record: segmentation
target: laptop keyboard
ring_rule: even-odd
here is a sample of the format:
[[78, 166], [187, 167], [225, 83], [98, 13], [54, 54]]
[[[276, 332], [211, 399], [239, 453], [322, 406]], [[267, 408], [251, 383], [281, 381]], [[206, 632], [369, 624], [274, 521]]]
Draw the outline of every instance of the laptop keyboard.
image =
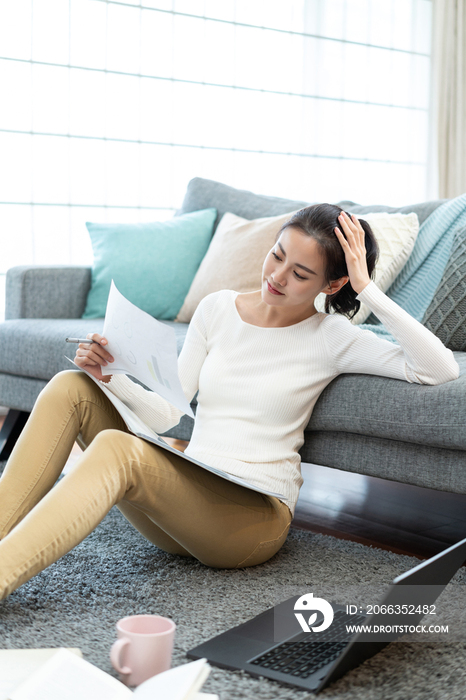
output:
[[346, 624], [361, 624], [366, 618], [361, 615], [348, 615], [342, 609], [335, 613], [333, 623], [329, 629], [319, 634], [307, 633], [306, 638], [296, 641], [285, 642], [249, 662], [254, 665], [305, 679], [330, 662], [336, 659], [349, 642], [353, 634], [346, 633]]

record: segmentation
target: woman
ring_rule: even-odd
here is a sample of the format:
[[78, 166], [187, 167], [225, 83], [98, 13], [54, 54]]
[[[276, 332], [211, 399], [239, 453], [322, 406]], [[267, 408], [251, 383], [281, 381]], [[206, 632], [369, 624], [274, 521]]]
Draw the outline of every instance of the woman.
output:
[[[459, 368], [452, 355], [435, 336], [394, 303], [371, 282], [378, 248], [368, 224], [346, 214], [338, 207], [325, 204], [302, 209], [283, 226], [263, 265], [261, 290], [243, 294], [228, 290], [210, 294], [200, 303], [192, 319], [179, 360], [180, 381], [189, 401], [199, 389], [197, 416], [187, 454], [283, 496], [279, 499], [239, 486], [130, 434], [111, 403], [87, 375], [73, 371], [58, 373], [43, 390], [9, 460], [0, 484], [0, 597], [4, 597], [75, 546], [94, 529], [114, 504], [145, 537], [167, 552], [194, 557], [210, 567], [245, 567], [262, 563], [276, 553], [286, 539], [301, 484], [299, 449], [314, 405], [322, 390], [341, 372], [360, 372], [427, 384], [438, 384], [458, 378]], [[120, 375], [102, 377], [101, 368], [114, 360], [105, 349], [106, 339], [97, 334], [91, 336], [97, 343], [78, 346], [76, 363], [104, 383], [158, 433], [178, 424], [182, 414], [160, 397]], [[352, 325], [347, 318], [357, 311], [363, 300], [399, 341], [400, 347]], [[54, 487], [76, 439], [86, 449], [70, 473]], [[326, 311], [332, 307], [338, 314], [317, 313], [313, 302], [320, 292], [327, 294]]]

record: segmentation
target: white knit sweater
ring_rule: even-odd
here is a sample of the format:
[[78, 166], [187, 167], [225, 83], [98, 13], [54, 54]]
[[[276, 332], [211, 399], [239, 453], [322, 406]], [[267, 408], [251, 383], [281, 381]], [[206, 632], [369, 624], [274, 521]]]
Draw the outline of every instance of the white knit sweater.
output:
[[[303, 435], [318, 397], [326, 386], [341, 373], [365, 373], [425, 384], [440, 384], [458, 378], [459, 368], [452, 353], [430, 332], [370, 282], [358, 296], [377, 316], [398, 341], [400, 346], [379, 338], [373, 333], [353, 325], [343, 315], [319, 313], [288, 327], [260, 327], [243, 322], [234, 303], [238, 292], [225, 290], [208, 295], [199, 305], [191, 321], [178, 362], [180, 380], [186, 397], [190, 402], [198, 390], [198, 404], [194, 428], [186, 454], [264, 488], [284, 495], [284, 500], [293, 514], [302, 480], [298, 452], [304, 441]], [[154, 432], [162, 433], [177, 424], [183, 414], [164, 399], [134, 383], [125, 375], [114, 375], [107, 386], [135, 412]]]

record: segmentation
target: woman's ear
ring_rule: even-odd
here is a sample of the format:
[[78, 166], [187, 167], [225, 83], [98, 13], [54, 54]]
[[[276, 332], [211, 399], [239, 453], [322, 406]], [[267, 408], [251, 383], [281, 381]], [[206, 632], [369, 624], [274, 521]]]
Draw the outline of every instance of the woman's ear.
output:
[[328, 295], [332, 295], [338, 292], [349, 280], [349, 276], [344, 276], [336, 280], [334, 280], [321, 291]]

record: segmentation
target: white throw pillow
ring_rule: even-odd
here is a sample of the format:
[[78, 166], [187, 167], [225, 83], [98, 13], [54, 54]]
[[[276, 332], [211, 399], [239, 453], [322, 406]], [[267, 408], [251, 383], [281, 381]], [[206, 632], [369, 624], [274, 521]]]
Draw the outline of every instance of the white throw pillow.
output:
[[194, 278], [188, 293], [175, 320], [179, 322], [189, 323], [200, 301], [210, 293], [224, 289], [232, 289], [241, 293], [254, 291], [262, 287], [262, 270], [264, 259], [274, 244], [277, 233], [283, 224], [291, 217], [294, 212], [281, 215], [248, 220], [231, 213], [225, 213], [219, 223], [206, 254]]
[[[407, 214], [396, 213], [392, 214], [381, 212], [364, 214], [358, 217], [368, 222], [377, 240], [379, 247], [379, 258], [376, 265], [374, 282], [384, 292], [388, 290], [407, 261], [413, 249], [419, 230], [419, 222], [417, 214], [413, 213]], [[367, 319], [371, 312], [369, 308], [362, 302], [359, 310], [352, 320], [352, 324], [361, 324]], [[324, 311], [326, 295], [322, 293], [318, 295], [315, 301], [315, 308], [319, 311]]]

